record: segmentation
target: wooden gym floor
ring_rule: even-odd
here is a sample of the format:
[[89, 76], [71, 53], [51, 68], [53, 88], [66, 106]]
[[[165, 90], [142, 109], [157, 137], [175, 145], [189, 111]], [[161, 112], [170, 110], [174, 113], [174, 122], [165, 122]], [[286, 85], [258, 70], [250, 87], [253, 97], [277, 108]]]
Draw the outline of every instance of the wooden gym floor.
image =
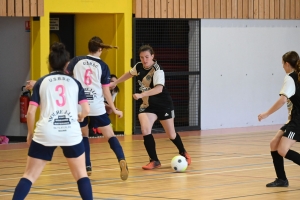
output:
[[[147, 171], [142, 170], [141, 166], [146, 164], [148, 160], [141, 136], [118, 136], [124, 149], [130, 172], [130, 176], [127, 181], [122, 181], [119, 177], [119, 167], [114, 155], [105, 139], [101, 138], [91, 139], [91, 156], [93, 168], [93, 173], [90, 177], [93, 189], [94, 199], [121, 200], [164, 200], [186, 200], [190, 199], [201, 200], [250, 200], [263, 199], [282, 200], [286, 199], [291, 200], [300, 199], [300, 167], [285, 159], [286, 172], [291, 185], [287, 188], [266, 188], [265, 184], [274, 180], [275, 176], [269, 149], [269, 142], [280, 126], [266, 126], [260, 127], [184, 132], [180, 133], [185, 146], [192, 158], [192, 163], [185, 173], [174, 173], [170, 167], [170, 162], [173, 156], [177, 155], [177, 151], [173, 143], [162, 134], [155, 134], [157, 151], [163, 167], [155, 170]], [[60, 148], [55, 151], [52, 162], [48, 163], [42, 174], [32, 188], [26, 199], [31, 200], [61, 200], [81, 199], [77, 190], [77, 186], [71, 175]], [[11, 199], [15, 187], [23, 173], [26, 160], [27, 146], [24, 142], [16, 144], [0, 145], [0, 200], [6, 200]], [[299, 144], [296, 144], [293, 149], [300, 152]]]

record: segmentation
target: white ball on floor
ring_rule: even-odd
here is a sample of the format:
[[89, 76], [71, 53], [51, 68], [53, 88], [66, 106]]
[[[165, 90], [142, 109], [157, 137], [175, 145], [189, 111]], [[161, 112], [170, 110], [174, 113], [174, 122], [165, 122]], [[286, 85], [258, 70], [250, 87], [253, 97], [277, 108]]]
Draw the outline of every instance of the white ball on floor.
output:
[[176, 171], [177, 172], [183, 172], [187, 169], [188, 165], [186, 158], [183, 156], [179, 155], [174, 157], [173, 158], [171, 162], [171, 165], [172, 169]]

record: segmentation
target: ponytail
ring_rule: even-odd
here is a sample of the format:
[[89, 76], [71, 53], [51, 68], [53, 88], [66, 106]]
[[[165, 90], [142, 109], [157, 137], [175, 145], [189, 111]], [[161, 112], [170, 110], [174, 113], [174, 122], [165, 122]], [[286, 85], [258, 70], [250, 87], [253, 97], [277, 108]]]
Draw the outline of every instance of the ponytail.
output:
[[300, 60], [299, 58], [296, 64], [295, 71], [297, 72], [298, 76], [298, 81], [300, 84]]

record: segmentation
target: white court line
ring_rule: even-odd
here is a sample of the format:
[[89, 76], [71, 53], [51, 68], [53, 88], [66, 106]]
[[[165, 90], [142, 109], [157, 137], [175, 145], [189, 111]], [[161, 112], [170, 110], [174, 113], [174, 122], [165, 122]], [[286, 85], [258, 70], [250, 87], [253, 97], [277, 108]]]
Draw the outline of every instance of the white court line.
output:
[[[193, 161], [193, 163], [212, 161], [220, 160], [237, 159], [248, 158], [257, 157], [261, 157], [266, 156], [271, 154], [260, 154], [258, 155], [241, 156], [239, 157], [230, 157], [215, 159], [203, 160]], [[66, 172], [68, 173], [61, 173], [40, 175], [40, 177], [57, 176], [62, 175], [71, 174], [71, 172]], [[97, 172], [108, 171], [121, 170], [118, 168], [112, 168], [110, 169], [105, 169], [97, 170], [93, 170], [93, 172]], [[21, 178], [19, 176], [17, 177], [1, 179], [0, 180], [1, 181], [17, 179]], [[135, 166], [137, 167], [127, 167], [130, 169], [136, 169], [141, 167], [139, 166], [140, 167]], [[161, 166], [166, 166], [166, 164], [165, 164]]]
[[[239, 172], [244, 171], [257, 170], [269, 168], [273, 168], [273, 166], [271, 166], [269, 167], [252, 168], [248, 169], [232, 170], [228, 171], [212, 172], [208, 173], [194, 174], [176, 175], [167, 177], [157, 178], [146, 179], [138, 180], [127, 181], [125, 182], [127, 183], [149, 181], [159, 180], [164, 179], [170, 179], [183, 177], [196, 176], [212, 175], [217, 174], [224, 173]], [[61, 190], [74, 189], [78, 187], [65, 187], [67, 188], [62, 188], [45, 190], [34, 192], [35, 194]], [[125, 183], [124, 181], [117, 181], [119, 182], [106, 183], [92, 184], [92, 186], [110, 185], [117, 184], [121, 184]], [[3, 194], [5, 195], [0, 195], [0, 197], [3, 196], [10, 196], [13, 194]], [[290, 164], [292, 165], [285, 165], [285, 167], [288, 166], [295, 166], [295, 164]], [[175, 172], [174, 174], [176, 174]]]

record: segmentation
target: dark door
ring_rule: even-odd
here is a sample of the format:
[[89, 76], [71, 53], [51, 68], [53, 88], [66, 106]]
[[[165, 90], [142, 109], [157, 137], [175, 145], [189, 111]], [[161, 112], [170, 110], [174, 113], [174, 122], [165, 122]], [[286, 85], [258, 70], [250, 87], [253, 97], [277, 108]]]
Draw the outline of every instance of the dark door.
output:
[[70, 54], [70, 56], [72, 59], [75, 55], [75, 46], [74, 21], [74, 15], [72, 14], [50, 14], [50, 45], [54, 42], [62, 42], [66, 47]]

